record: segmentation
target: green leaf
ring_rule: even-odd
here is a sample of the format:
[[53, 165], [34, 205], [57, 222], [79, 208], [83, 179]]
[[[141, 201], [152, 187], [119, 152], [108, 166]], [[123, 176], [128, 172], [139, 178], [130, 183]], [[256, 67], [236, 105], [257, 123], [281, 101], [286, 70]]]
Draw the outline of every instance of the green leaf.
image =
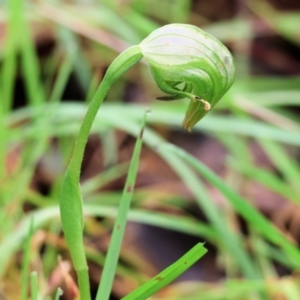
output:
[[75, 181], [73, 176], [69, 169], [68, 169], [65, 174], [63, 182], [61, 187], [60, 200], [60, 210], [62, 225], [65, 237], [68, 244], [75, 268], [76, 270], [88, 267], [86, 266], [85, 257], [83, 260], [82, 255], [84, 256], [83, 241], [82, 235], [83, 231], [83, 222], [82, 203], [82, 199], [79, 183]]
[[83, 241], [83, 219], [82, 204], [81, 193], [78, 181], [77, 176], [73, 174], [69, 167], [65, 174], [61, 189], [60, 198], [60, 212], [63, 230], [65, 236], [75, 269], [77, 273], [79, 284], [80, 294], [83, 299], [90, 299], [90, 290], [89, 283], [88, 270]]
[[35, 271], [31, 273], [31, 300], [38, 300], [38, 287], [37, 272], [35, 272]]
[[98, 300], [104, 300], [108, 299], [110, 294], [114, 278], [118, 260], [119, 255], [121, 248], [122, 242], [124, 235], [126, 226], [127, 218], [129, 212], [131, 200], [133, 195], [134, 187], [138, 170], [139, 159], [142, 146], [142, 140], [146, 119], [146, 112], [142, 121], [140, 133], [137, 139], [132, 158], [130, 165], [128, 174], [120, 203], [109, 246], [108, 251], [103, 270], [99, 287], [96, 298]]
[[196, 245], [184, 255], [174, 263], [153, 278], [143, 285], [128, 295], [121, 299], [123, 300], [142, 300], [146, 299], [160, 290], [178, 277], [194, 264], [198, 260], [207, 252], [207, 250], [202, 243], [199, 243]]
[[28, 231], [23, 250], [23, 256], [22, 267], [21, 280], [22, 284], [21, 285], [21, 298], [22, 300], [26, 300], [27, 298], [28, 279], [29, 275], [30, 255], [30, 243], [34, 230], [34, 218], [32, 217], [30, 218], [30, 222], [31, 223], [27, 224], [26, 231], [28, 227]]

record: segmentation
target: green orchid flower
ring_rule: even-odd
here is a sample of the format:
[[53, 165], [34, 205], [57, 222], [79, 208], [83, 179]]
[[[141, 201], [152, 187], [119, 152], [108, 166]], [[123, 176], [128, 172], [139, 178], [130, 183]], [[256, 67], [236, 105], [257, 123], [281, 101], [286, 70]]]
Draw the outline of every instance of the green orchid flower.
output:
[[235, 76], [235, 69], [232, 56], [229, 51], [222, 43], [212, 36], [197, 27], [191, 25], [177, 24], [171, 24], [160, 28], [151, 33], [140, 45], [143, 56], [149, 64], [154, 78], [159, 88], [170, 96], [160, 97], [156, 99], [167, 101], [185, 98], [191, 99], [182, 126], [190, 131], [192, 127], [205, 116], [208, 111], [217, 103], [233, 83]]

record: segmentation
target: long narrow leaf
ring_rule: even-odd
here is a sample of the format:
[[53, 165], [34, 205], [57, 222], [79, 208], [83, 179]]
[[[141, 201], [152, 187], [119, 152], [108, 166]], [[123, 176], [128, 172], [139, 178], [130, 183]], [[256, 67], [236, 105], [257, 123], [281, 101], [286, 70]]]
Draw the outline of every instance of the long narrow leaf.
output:
[[37, 272], [35, 272], [35, 271], [31, 273], [31, 300], [38, 300], [38, 287]]
[[28, 232], [25, 243], [24, 242], [23, 254], [22, 271], [21, 278], [22, 276], [21, 293], [21, 298], [22, 300], [26, 300], [27, 298], [27, 294], [29, 274], [30, 251], [30, 242], [32, 237], [34, 222], [32, 217], [30, 220], [29, 227], [25, 228]]
[[61, 295], [63, 295], [63, 293], [61, 289], [62, 288], [58, 288], [56, 294], [55, 293], [55, 298], [53, 299], [58, 300], [59, 300]]
[[121, 299], [124, 300], [142, 300], [146, 299], [160, 290], [182, 274], [189, 268], [207, 252], [207, 249], [200, 243], [198, 243], [178, 260], [146, 283], [128, 295]]
[[104, 300], [109, 299], [110, 294], [114, 278], [119, 255], [125, 231], [128, 213], [130, 208], [130, 204], [132, 197], [137, 174], [138, 170], [139, 159], [142, 146], [142, 140], [146, 119], [146, 112], [142, 121], [141, 130], [136, 142], [128, 174], [119, 207], [117, 217], [115, 222], [109, 247], [103, 270], [101, 279], [99, 287], [96, 298], [98, 300]]

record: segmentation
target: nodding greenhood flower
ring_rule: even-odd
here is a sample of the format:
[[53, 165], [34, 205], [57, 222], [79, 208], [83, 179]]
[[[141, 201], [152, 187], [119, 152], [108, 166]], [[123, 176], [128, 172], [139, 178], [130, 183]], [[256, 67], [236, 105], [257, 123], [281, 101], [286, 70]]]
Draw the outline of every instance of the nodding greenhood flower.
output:
[[228, 49], [217, 39], [195, 26], [182, 24], [171, 24], [160, 28], [151, 33], [147, 38], [142, 41], [140, 45], [143, 56], [149, 64], [154, 78], [157, 84], [161, 90], [170, 95], [156, 99], [167, 101], [185, 98], [191, 99], [182, 126], [186, 129], [190, 131], [195, 124], [204, 117], [207, 113], [221, 98], [232, 85], [235, 77], [235, 69], [232, 56]]

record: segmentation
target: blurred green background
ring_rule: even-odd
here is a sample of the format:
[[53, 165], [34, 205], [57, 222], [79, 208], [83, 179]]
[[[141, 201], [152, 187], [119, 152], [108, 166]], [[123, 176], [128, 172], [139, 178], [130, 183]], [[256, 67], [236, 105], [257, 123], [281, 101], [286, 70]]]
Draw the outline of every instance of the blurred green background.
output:
[[[0, 299], [31, 299], [25, 275], [35, 270], [38, 275], [39, 299], [51, 299], [59, 286], [64, 290], [61, 299], [76, 299], [77, 288], [68, 250], [61, 231], [58, 207], [58, 195], [62, 177], [71, 155], [74, 141], [87, 106], [112, 60], [130, 45], [137, 44], [156, 28], [169, 23], [188, 23], [198, 26], [221, 40], [232, 52], [236, 63], [237, 75], [234, 85], [214, 109], [189, 133], [180, 127], [188, 103], [182, 100], [166, 103], [155, 100], [161, 93], [153, 80], [148, 65], [142, 61], [114, 84], [98, 114], [85, 152], [81, 180], [86, 218], [84, 236], [89, 268], [92, 296], [96, 292], [110, 235], [139, 127], [145, 108], [150, 108], [134, 198], [111, 299], [120, 299], [173, 262], [198, 242], [205, 242], [209, 251], [198, 263], [172, 284], [150, 299], [160, 299], [300, 299], [299, 275], [300, 261], [300, 162], [300, 1], [266, 0], [76, 0], [31, 0], [1, 0], [0, 6]], [[210, 177], [187, 158], [166, 146], [165, 140], [185, 150], [217, 175]], [[225, 243], [230, 236], [236, 236], [236, 244]], [[28, 238], [31, 219], [32, 231]]]

